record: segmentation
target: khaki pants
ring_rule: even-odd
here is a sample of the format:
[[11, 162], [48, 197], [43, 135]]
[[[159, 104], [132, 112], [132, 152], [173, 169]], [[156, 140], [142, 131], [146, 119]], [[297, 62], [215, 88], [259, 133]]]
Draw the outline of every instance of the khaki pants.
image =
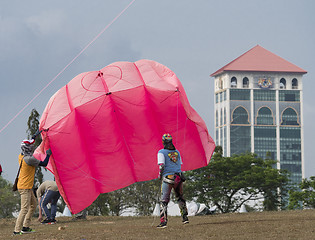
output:
[[29, 227], [31, 222], [31, 219], [36, 208], [37, 204], [37, 202], [32, 189], [19, 189], [18, 192], [20, 193], [21, 197], [21, 210], [17, 219], [14, 232], [20, 232], [22, 229], [22, 227]]

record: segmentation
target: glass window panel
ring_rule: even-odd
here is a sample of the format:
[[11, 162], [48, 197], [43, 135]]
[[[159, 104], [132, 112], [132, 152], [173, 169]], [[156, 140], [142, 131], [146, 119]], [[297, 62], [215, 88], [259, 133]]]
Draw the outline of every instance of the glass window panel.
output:
[[280, 161], [281, 169], [285, 169], [289, 171], [291, 173], [291, 177], [290, 178], [293, 182], [298, 183], [301, 181], [301, 158], [302, 160], [301, 153], [301, 139], [300, 128], [292, 127], [280, 127]]
[[273, 125], [274, 123], [274, 121], [271, 110], [270, 109], [266, 107], [262, 107], [258, 112], [257, 121], [257, 125]]
[[296, 111], [292, 108], [287, 108], [287, 109], [283, 111], [282, 116], [282, 120], [281, 125], [299, 125], [298, 120], [297, 122], [298, 118]]
[[232, 120], [231, 124], [249, 124], [249, 118], [248, 113], [245, 108], [241, 107], [237, 107], [233, 112]]
[[254, 130], [254, 139], [255, 153], [260, 157], [264, 159], [267, 157], [267, 152], [269, 155], [268, 157], [274, 160], [276, 160], [277, 153], [276, 140], [276, 127], [255, 127]]
[[230, 100], [250, 100], [250, 90], [248, 89], [230, 89]]
[[235, 154], [239, 154], [252, 151], [251, 150], [251, 135], [250, 126], [231, 126], [230, 136], [231, 144], [230, 142], [231, 155]]
[[300, 101], [300, 91], [294, 90], [280, 90], [279, 93], [279, 101], [283, 101], [298, 102]]
[[262, 90], [254, 90], [254, 100], [257, 101], [275, 101], [276, 99], [275, 91], [271, 90], [268, 90], [264, 89]]
[[226, 108], [224, 108], [224, 117], [223, 115], [224, 119], [224, 123], [225, 125], [227, 121], [226, 120]]

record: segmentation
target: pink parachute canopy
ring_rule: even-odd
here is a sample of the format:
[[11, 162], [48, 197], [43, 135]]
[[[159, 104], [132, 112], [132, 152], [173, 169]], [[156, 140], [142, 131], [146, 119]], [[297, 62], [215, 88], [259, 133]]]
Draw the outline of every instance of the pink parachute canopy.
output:
[[61, 194], [72, 213], [77, 213], [90, 205], [100, 194], [116, 190], [137, 182], [155, 179], [158, 175], [157, 158], [157, 151], [163, 147], [161, 138], [164, 133], [170, 133], [173, 137], [173, 143], [180, 152], [183, 160], [182, 171], [191, 170], [208, 165], [213, 152], [215, 145], [203, 120], [190, 105], [182, 85], [174, 73], [166, 67], [156, 62], [149, 60], [141, 60], [134, 63], [130, 62], [117, 62], [109, 65], [101, 70], [82, 73], [78, 75], [51, 97], [42, 115], [40, 122], [40, 130], [50, 129], [46, 132], [42, 132], [43, 143], [36, 149], [35, 156], [42, 160], [45, 156], [45, 151], [50, 147], [53, 154], [47, 167], [54, 175]]

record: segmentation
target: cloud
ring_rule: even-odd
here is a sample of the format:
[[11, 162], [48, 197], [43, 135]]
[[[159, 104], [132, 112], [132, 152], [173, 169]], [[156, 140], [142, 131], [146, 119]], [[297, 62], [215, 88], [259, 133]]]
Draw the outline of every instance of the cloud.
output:
[[64, 11], [60, 10], [51, 10], [49, 11], [44, 11], [37, 15], [29, 16], [26, 20], [26, 24], [29, 29], [35, 34], [41, 36], [55, 36], [60, 34], [63, 30], [63, 24], [65, 21], [66, 16]]

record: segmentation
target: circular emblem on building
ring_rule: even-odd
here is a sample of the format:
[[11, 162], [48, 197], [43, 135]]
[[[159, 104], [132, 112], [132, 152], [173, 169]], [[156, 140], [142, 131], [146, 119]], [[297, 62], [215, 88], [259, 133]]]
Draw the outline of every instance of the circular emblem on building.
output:
[[261, 77], [263, 78], [259, 78], [258, 82], [258, 86], [262, 88], [268, 88], [272, 86], [272, 82], [271, 79], [266, 77]]

